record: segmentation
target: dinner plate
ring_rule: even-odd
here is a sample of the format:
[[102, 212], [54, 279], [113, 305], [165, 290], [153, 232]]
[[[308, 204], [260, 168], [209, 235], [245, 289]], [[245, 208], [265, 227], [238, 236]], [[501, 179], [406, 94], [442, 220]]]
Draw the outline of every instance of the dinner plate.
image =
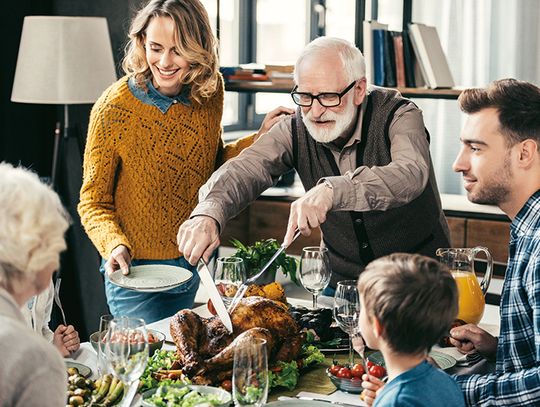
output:
[[[455, 358], [447, 354], [441, 352], [435, 351], [431, 351], [428, 355], [432, 357], [442, 370], [448, 369], [456, 365], [457, 362]], [[384, 359], [382, 355], [379, 351], [375, 351], [377, 352], [372, 353], [367, 356], [368, 360], [369, 360], [378, 365], [384, 366]]]
[[277, 406], [275, 407], [284, 406], [294, 406], [303, 407], [318, 406], [323, 407], [321, 406], [327, 407], [332, 405], [332, 403], [312, 400], [290, 399], [292, 400], [280, 400], [271, 402], [266, 404], [266, 406]]
[[63, 361], [65, 362], [66, 368], [71, 368], [73, 367], [78, 369], [80, 375], [81, 375], [87, 378], [91, 376], [92, 372], [91, 368], [87, 366], [80, 363], [75, 362], [67, 360]]
[[175, 266], [156, 264], [131, 266], [130, 272], [127, 276], [122, 274], [121, 270], [114, 271], [109, 277], [110, 282], [123, 288], [145, 292], [157, 292], [171, 289], [190, 281], [193, 275], [189, 270]]

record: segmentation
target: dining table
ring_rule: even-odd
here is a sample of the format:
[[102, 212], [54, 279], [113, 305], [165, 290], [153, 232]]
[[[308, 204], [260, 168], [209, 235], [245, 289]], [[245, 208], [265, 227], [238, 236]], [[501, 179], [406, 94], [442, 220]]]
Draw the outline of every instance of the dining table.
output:
[[[269, 394], [268, 401], [282, 400], [292, 398], [316, 399], [342, 406], [366, 406], [359, 394], [352, 394], [336, 389], [327, 376], [326, 370], [332, 363], [334, 359], [343, 362], [347, 357], [346, 352], [336, 352], [326, 353], [326, 360], [320, 365], [308, 369], [300, 375], [297, 387], [292, 391], [285, 389], [272, 389]], [[479, 373], [483, 374], [494, 371], [495, 363], [483, 359], [475, 360], [470, 362], [453, 347], [442, 348], [436, 344], [432, 349], [446, 354], [456, 359], [456, 365], [446, 370], [447, 373], [456, 375]], [[82, 342], [79, 350], [73, 356], [72, 360], [89, 367], [92, 371], [92, 378], [97, 379], [96, 368], [97, 355], [89, 342]], [[498, 335], [500, 322], [499, 315], [499, 307], [487, 304], [484, 314], [479, 326], [493, 335]], [[176, 350], [169, 327], [172, 316], [155, 322], [147, 324], [147, 328], [159, 331], [165, 334], [165, 342], [162, 349], [167, 350]], [[312, 307], [311, 301], [297, 298], [287, 298], [288, 303], [294, 306]], [[196, 306], [193, 310], [202, 317], [208, 317], [212, 315], [209, 311], [206, 304]], [[333, 304], [333, 297], [320, 296], [318, 306], [331, 308]], [[131, 403], [131, 407], [141, 406], [141, 398], [138, 394]]]

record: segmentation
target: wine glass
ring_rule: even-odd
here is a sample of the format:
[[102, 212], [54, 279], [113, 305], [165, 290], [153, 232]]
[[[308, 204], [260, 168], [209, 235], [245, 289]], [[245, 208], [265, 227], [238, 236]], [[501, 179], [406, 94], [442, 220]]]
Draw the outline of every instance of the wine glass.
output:
[[106, 336], [105, 351], [108, 369], [112, 374], [125, 384], [127, 390], [121, 404], [124, 407], [130, 406], [132, 400], [135, 395], [138, 385], [138, 380], [145, 370], [148, 360], [149, 355], [148, 346], [148, 335], [144, 320], [139, 318], [121, 317], [110, 321], [109, 328]]
[[254, 406], [258, 407], [266, 404], [268, 393], [268, 365], [266, 340], [259, 338], [247, 338], [235, 345], [234, 352], [233, 377], [233, 398], [235, 406]]
[[360, 303], [357, 282], [353, 280], [343, 280], [345, 281], [338, 282], [334, 298], [334, 305], [333, 310], [334, 318], [339, 327], [349, 336], [349, 363], [352, 367], [354, 364], [354, 353], [352, 341], [352, 336], [358, 332], [360, 309]]
[[104, 348], [105, 340], [110, 323], [114, 318], [112, 314], [101, 315], [100, 319], [98, 335], [97, 342], [97, 369], [99, 377], [103, 376], [107, 371], [107, 362], [104, 353]]
[[311, 246], [313, 247], [306, 247], [302, 249], [301, 259], [299, 267], [299, 276], [302, 284], [306, 290], [313, 294], [313, 308], [317, 309], [317, 297], [326, 287], [330, 281], [331, 273], [328, 256], [328, 249], [324, 247]]
[[246, 277], [245, 265], [242, 258], [236, 257], [219, 257], [217, 260], [214, 278], [218, 290], [222, 296], [225, 305], [228, 307], [234, 296], [238, 287], [245, 281]]

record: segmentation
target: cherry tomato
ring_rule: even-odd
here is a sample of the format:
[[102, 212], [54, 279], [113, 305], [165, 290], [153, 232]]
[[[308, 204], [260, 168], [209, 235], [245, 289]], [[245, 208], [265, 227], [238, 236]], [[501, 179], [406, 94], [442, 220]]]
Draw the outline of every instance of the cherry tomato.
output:
[[340, 378], [346, 378], [350, 379], [352, 377], [350, 369], [346, 367], [342, 367], [338, 372], [336, 376]]
[[364, 367], [360, 364], [356, 364], [352, 367], [351, 372], [352, 377], [361, 378], [362, 376], [365, 372]]
[[232, 390], [232, 381], [230, 380], [224, 380], [223, 382], [222, 380], [221, 386], [223, 389], [229, 392], [233, 391]]
[[329, 371], [332, 375], [337, 376], [339, 370], [343, 367], [337, 364], [332, 364], [330, 368], [329, 367]]
[[368, 369], [368, 371], [371, 366], [375, 366], [377, 365], [370, 360], [369, 359], [366, 363], [366, 365]]
[[371, 375], [380, 379], [381, 378], [382, 378], [386, 375], [386, 371], [385, 370], [382, 366], [374, 365], [368, 368], [369, 375]]

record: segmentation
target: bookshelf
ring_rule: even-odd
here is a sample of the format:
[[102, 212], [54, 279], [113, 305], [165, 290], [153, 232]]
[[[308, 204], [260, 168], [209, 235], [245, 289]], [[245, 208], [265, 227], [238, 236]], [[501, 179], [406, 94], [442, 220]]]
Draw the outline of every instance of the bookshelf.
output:
[[[258, 92], [279, 93], [290, 93], [294, 86], [293, 82], [275, 84], [268, 81], [232, 81], [225, 84], [225, 91], [254, 93]], [[409, 88], [396, 88], [404, 97], [421, 98], [457, 99], [461, 93], [461, 89], [454, 88], [450, 89]]]

